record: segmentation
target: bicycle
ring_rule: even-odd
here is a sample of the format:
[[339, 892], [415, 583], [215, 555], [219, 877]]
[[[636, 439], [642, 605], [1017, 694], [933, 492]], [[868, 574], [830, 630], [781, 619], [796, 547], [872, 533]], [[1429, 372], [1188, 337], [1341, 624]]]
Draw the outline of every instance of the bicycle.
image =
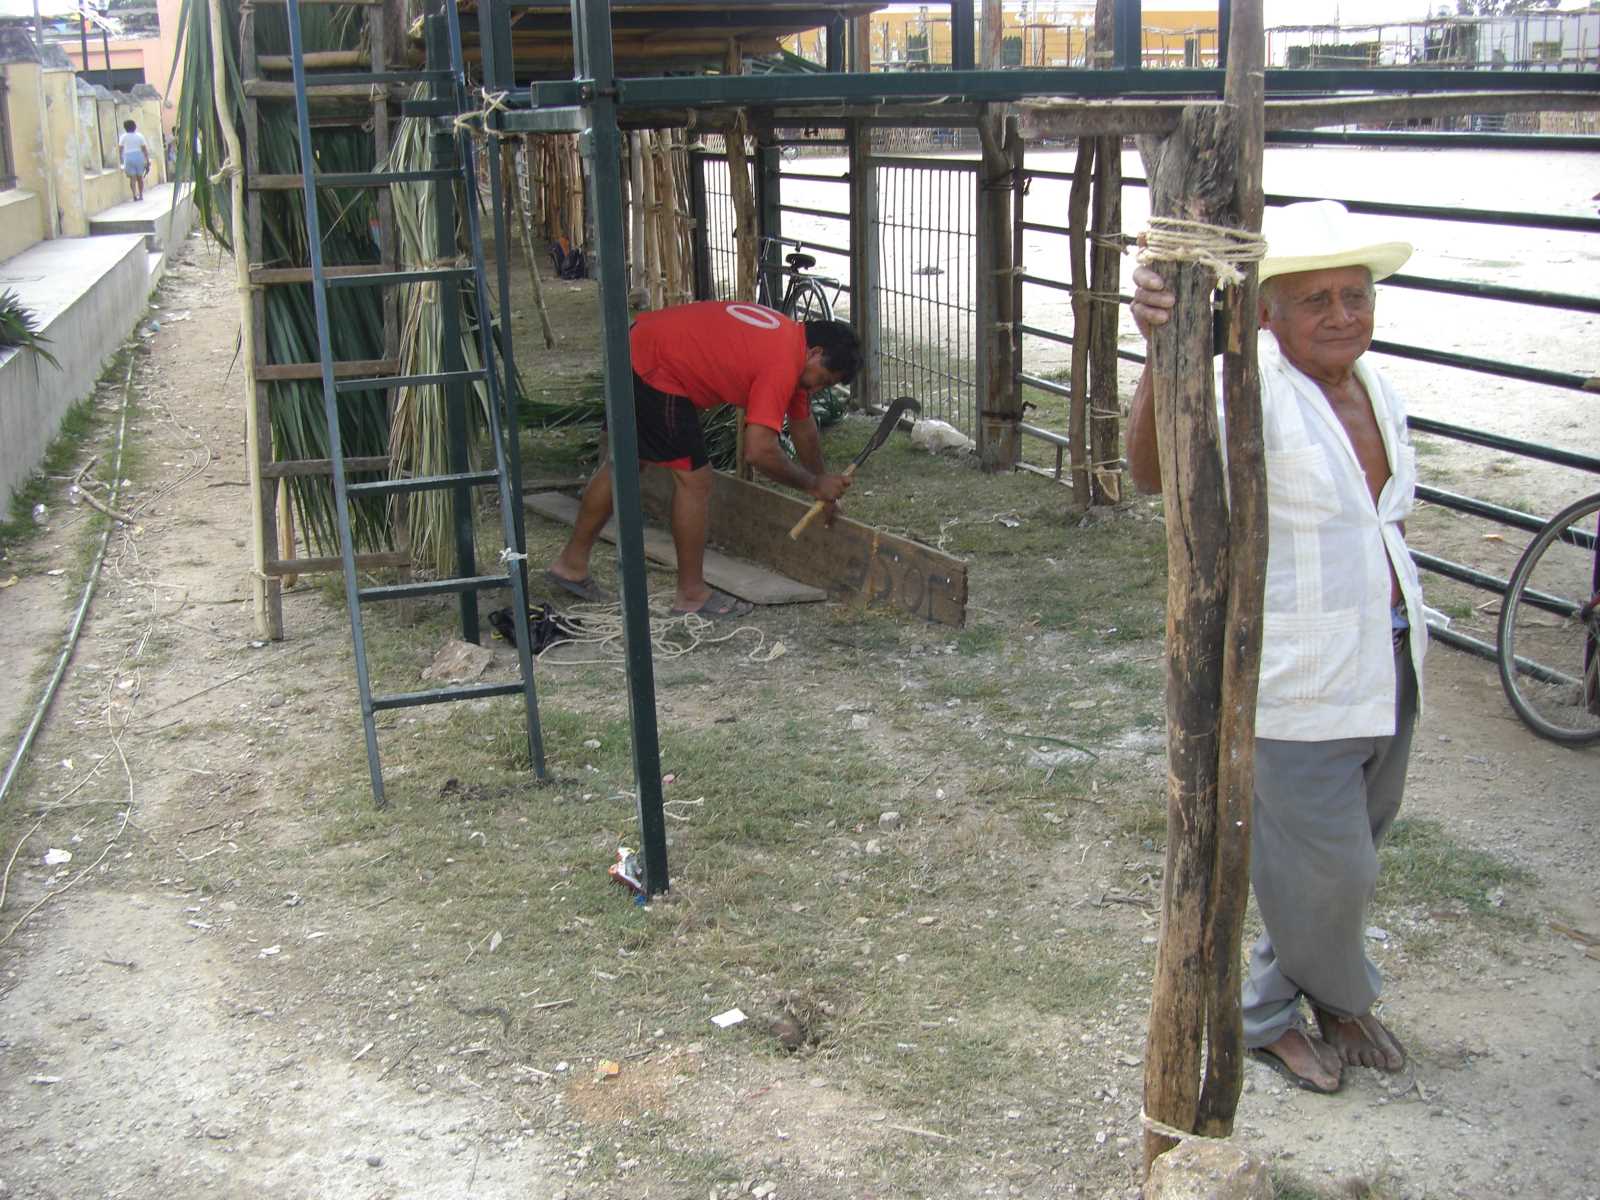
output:
[[[756, 302], [798, 321], [833, 319], [833, 304], [842, 290], [842, 283], [834, 278], [810, 273], [817, 263], [815, 256], [803, 252], [803, 243], [795, 239], [762, 236], [759, 243]], [[778, 303], [773, 302], [774, 282], [781, 277], [788, 278]], [[775, 258], [782, 246], [793, 246], [795, 251], [783, 256], [782, 265]]]
[[[1513, 709], [1536, 734], [1567, 745], [1600, 743], [1600, 553], [1596, 550], [1600, 524], [1600, 492], [1573, 503], [1546, 523], [1526, 548], [1510, 577], [1498, 624], [1497, 648], [1501, 681]], [[1534, 609], [1550, 615], [1548, 619], [1535, 616]], [[1577, 672], [1569, 675], [1560, 666]]]
[[[817, 262], [815, 256], [804, 252], [803, 243], [795, 239], [769, 236], [759, 240], [757, 283], [757, 302], [799, 322], [834, 319], [834, 303], [844, 288], [836, 278], [811, 273]], [[820, 427], [827, 427], [842, 417], [848, 406], [847, 389], [829, 386], [812, 394], [811, 409]], [[771, 299], [775, 280], [787, 277], [780, 302], [774, 304]], [[781, 266], [776, 257], [783, 246], [794, 247], [793, 251], [783, 256]]]

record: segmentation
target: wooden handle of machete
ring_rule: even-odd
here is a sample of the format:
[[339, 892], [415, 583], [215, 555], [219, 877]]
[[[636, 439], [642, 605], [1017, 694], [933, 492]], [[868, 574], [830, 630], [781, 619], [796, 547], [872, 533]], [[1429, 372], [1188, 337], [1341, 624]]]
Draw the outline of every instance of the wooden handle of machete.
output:
[[[827, 505], [826, 501], [819, 500], [814, 503], [796, 524], [790, 529], [789, 535], [792, 540], [797, 540], [801, 534], [823, 511]], [[842, 473], [845, 478], [853, 477], [857, 464], [852, 461]]]

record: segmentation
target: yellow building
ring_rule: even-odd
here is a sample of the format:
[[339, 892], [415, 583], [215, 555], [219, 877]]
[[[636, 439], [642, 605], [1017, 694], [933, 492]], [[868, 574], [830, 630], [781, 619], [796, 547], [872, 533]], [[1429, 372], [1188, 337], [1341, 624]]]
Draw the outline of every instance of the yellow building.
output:
[[[1083, 68], [1089, 65], [1087, 54], [1093, 26], [1093, 5], [1035, 0], [1030, 4], [1007, 3], [1003, 14], [1002, 59], [1003, 66]], [[878, 12], [871, 17], [871, 55], [873, 70], [909, 70], [949, 66], [952, 60], [949, 10], [946, 4], [929, 4], [918, 9]], [[1148, 68], [1216, 65], [1217, 19], [1215, 8], [1168, 12], [1146, 11], [1143, 15], [1143, 65]], [[785, 48], [819, 63], [824, 61], [825, 41], [821, 30], [786, 39]]]

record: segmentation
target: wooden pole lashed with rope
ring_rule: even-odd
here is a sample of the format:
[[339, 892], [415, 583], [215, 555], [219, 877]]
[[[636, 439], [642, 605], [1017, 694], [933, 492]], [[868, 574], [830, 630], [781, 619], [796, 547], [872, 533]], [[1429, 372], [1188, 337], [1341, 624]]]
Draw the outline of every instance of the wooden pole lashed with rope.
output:
[[[1161, 933], [1153, 986], [1144, 1082], [1145, 1168], [1176, 1143], [1172, 1130], [1219, 1138], [1231, 1133], [1241, 1085], [1240, 935], [1247, 894], [1255, 708], [1265, 556], [1265, 510], [1259, 387], [1255, 357], [1255, 268], [1261, 207], [1263, 25], [1261, 0], [1235, 0], [1224, 105], [1209, 111], [1186, 109], [1176, 132], [1158, 144], [1141, 146], [1151, 184], [1152, 232], [1164, 230], [1152, 264], [1178, 296], [1172, 320], [1150, 337], [1150, 362], [1168, 536], [1169, 583], [1167, 612], [1168, 830]], [[1229, 329], [1224, 368], [1228, 466], [1223, 466], [1212, 378], [1212, 294], [1220, 275], [1233, 273], [1226, 260], [1238, 261], [1241, 278], [1227, 290]]]

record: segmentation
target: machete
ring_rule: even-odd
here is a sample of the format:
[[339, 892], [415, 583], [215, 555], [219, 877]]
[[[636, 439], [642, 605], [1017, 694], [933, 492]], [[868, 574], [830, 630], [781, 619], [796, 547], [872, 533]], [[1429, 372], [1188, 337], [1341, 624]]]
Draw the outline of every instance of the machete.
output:
[[[903, 415], [920, 413], [920, 404], [910, 396], [901, 396], [892, 401], [872, 436], [856, 455], [842, 473], [846, 477], [853, 476], [856, 469], [871, 454], [885, 443]], [[806, 528], [826, 508], [826, 502], [818, 499], [790, 531], [790, 539], [797, 539]]]

